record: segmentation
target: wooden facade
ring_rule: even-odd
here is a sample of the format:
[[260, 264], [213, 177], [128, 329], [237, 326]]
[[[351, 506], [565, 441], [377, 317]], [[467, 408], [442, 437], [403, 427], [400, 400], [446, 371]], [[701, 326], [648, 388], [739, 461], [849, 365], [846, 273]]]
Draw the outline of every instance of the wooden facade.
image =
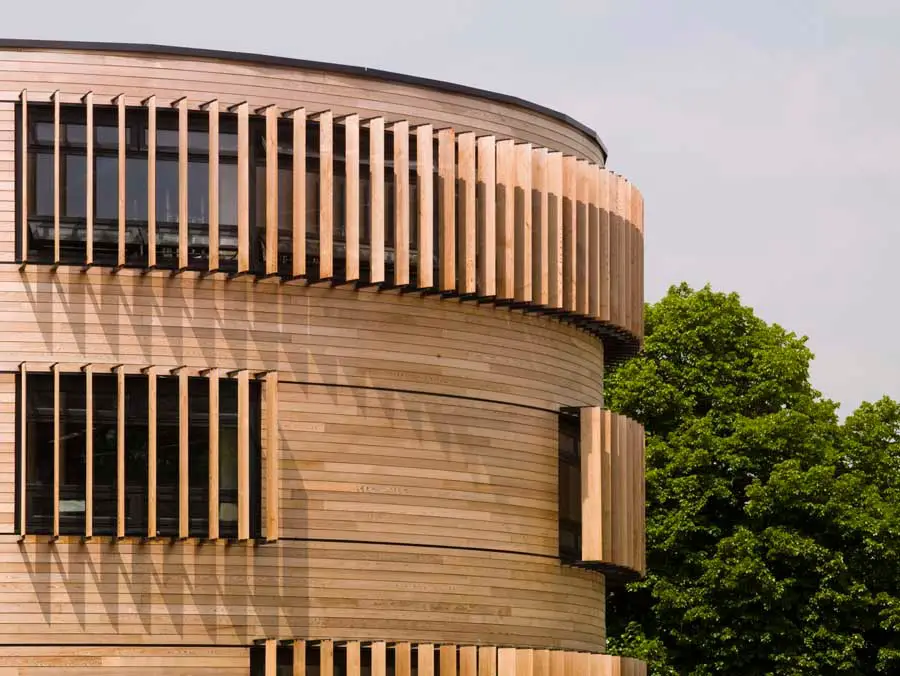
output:
[[[640, 676], [647, 668], [637, 661], [604, 655], [606, 572], [598, 563], [643, 574], [643, 546], [643, 433], [638, 424], [601, 410], [604, 368], [638, 350], [643, 336], [643, 198], [629, 181], [605, 169], [606, 151], [585, 128], [552, 111], [479, 92], [318, 65], [118, 46], [19, 44], [0, 49], [0, 315], [6, 328], [0, 353], [0, 484], [0, 673], [267, 674], [319, 675], [376, 676], [419, 676]], [[581, 410], [582, 562], [561, 563], [558, 465], [560, 411]], [[84, 167], [85, 192], [76, 194], [68, 176]], [[77, 463], [66, 449], [83, 429]], [[47, 443], [49, 479], [37, 457]]]

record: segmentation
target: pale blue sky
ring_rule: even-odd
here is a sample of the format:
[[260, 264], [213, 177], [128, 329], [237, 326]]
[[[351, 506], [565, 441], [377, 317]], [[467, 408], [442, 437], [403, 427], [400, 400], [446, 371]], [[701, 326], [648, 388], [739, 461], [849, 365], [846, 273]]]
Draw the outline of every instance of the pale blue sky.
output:
[[117, 0], [47, 1], [4, 5], [2, 31], [6, 37], [159, 43], [265, 53], [373, 67], [462, 83], [520, 96], [567, 113], [597, 130], [610, 151], [609, 166], [636, 181], [647, 199], [647, 299], [656, 300], [670, 284], [685, 280], [698, 287], [709, 282], [718, 290], [735, 291], [765, 319], [811, 337], [814, 385], [843, 404], [844, 415], [861, 401], [887, 394], [900, 399], [900, 274], [895, 260], [900, 250], [900, 4], [897, 0], [760, 0], [750, 3], [690, 0], [503, 2], [464, 0], [457, 2], [330, 2], [156, 0], [140, 3]]

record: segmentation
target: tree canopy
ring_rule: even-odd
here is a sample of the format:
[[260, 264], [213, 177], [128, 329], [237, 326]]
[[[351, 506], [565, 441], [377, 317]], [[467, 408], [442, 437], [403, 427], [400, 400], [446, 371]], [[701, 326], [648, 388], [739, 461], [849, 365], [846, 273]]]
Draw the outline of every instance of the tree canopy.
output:
[[647, 555], [649, 572], [646, 579], [610, 591], [607, 616], [610, 650], [650, 660], [652, 674], [900, 674], [900, 405], [888, 398], [862, 405], [841, 424], [834, 404], [810, 386], [809, 367], [812, 356], [805, 339], [760, 319], [735, 295], [680, 285], [647, 309], [644, 352], [607, 376], [607, 406], [641, 421], [647, 432]]

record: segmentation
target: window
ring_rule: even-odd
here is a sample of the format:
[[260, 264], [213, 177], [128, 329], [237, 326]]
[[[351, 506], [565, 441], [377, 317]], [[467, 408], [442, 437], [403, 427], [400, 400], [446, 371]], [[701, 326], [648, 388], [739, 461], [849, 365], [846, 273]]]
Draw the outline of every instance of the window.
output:
[[570, 563], [581, 560], [582, 515], [581, 492], [580, 415], [578, 409], [565, 409], [559, 413], [558, 432], [558, 498], [559, 520], [559, 555], [561, 560]]
[[[60, 264], [81, 265], [87, 260], [87, 108], [82, 105], [60, 105], [59, 134], [59, 214]], [[28, 107], [27, 152], [27, 239], [24, 243], [27, 261], [54, 264], [55, 157], [53, 105], [32, 102]], [[115, 267], [119, 262], [119, 115], [117, 106], [93, 105], [92, 264]], [[148, 110], [142, 106], [128, 106], [124, 118], [125, 195], [125, 266], [146, 267], [149, 263], [148, 155], [150, 143]], [[178, 265], [180, 185], [178, 112], [159, 106], [156, 113], [155, 216], [155, 266], [174, 270]], [[203, 111], [188, 112], [187, 205], [187, 268], [201, 270], [209, 268], [209, 116]], [[219, 112], [219, 270], [237, 272], [238, 176], [237, 114], [230, 112]], [[265, 273], [266, 203], [266, 123], [263, 115], [249, 116], [249, 272]], [[292, 274], [293, 230], [293, 120], [278, 119], [278, 273]], [[319, 121], [306, 121], [306, 275], [314, 280], [319, 275], [320, 195]], [[344, 281], [346, 266], [346, 136], [344, 124], [336, 122], [333, 128], [333, 265], [335, 281]], [[366, 277], [370, 268], [370, 211], [369, 130], [362, 127], [359, 136], [359, 242], [360, 277]], [[393, 278], [394, 226], [393, 132], [385, 131], [385, 253], [388, 281]], [[418, 230], [416, 138], [412, 133], [409, 142], [409, 184], [410, 270], [415, 282]], [[435, 188], [434, 222], [437, 229], [437, 192]], [[437, 164], [432, 168], [437, 187]], [[435, 232], [435, 257], [439, 239]]]
[[[182, 379], [178, 376], [154, 376], [111, 373], [30, 373], [18, 375], [18, 406], [25, 417], [24, 442], [25, 497], [17, 501], [17, 509], [25, 508], [25, 529], [28, 534], [119, 535], [119, 454], [122, 447], [124, 466], [124, 535], [142, 537], [149, 535], [150, 463], [150, 408], [151, 376], [156, 390], [156, 535], [179, 536], [181, 519], [179, 500], [183, 479], [188, 487], [188, 536], [203, 538], [209, 536], [210, 464], [210, 377], [185, 377], [188, 391], [188, 477], [180, 476], [181, 451], [179, 397]], [[219, 537], [238, 537], [238, 381], [221, 377], [218, 381]], [[261, 382], [250, 379], [247, 407], [250, 442], [249, 479], [249, 530], [251, 539], [261, 535]], [[54, 505], [55, 457], [58, 443], [59, 501]], [[88, 500], [94, 512], [90, 530], [85, 527]], [[92, 494], [87, 493], [89, 458], [92, 466]], [[118, 440], [120, 414], [124, 423], [124, 440]], [[88, 430], [88, 405], [93, 423]], [[55, 533], [56, 514], [60, 524]], [[120, 411], [120, 384], [123, 398]]]

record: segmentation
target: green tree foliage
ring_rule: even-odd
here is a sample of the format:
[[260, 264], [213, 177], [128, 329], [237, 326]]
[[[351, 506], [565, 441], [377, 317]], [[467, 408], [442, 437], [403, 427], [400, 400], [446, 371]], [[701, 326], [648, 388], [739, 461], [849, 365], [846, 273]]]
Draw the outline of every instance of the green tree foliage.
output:
[[761, 320], [736, 296], [680, 285], [647, 310], [645, 351], [609, 375], [605, 388], [609, 406], [642, 422], [647, 430], [647, 579], [610, 591], [608, 613], [610, 650], [650, 660], [653, 674], [900, 674], [900, 405], [888, 399], [862, 406], [841, 425], [836, 418], [836, 406], [810, 387], [808, 367], [812, 356], [803, 338]]

